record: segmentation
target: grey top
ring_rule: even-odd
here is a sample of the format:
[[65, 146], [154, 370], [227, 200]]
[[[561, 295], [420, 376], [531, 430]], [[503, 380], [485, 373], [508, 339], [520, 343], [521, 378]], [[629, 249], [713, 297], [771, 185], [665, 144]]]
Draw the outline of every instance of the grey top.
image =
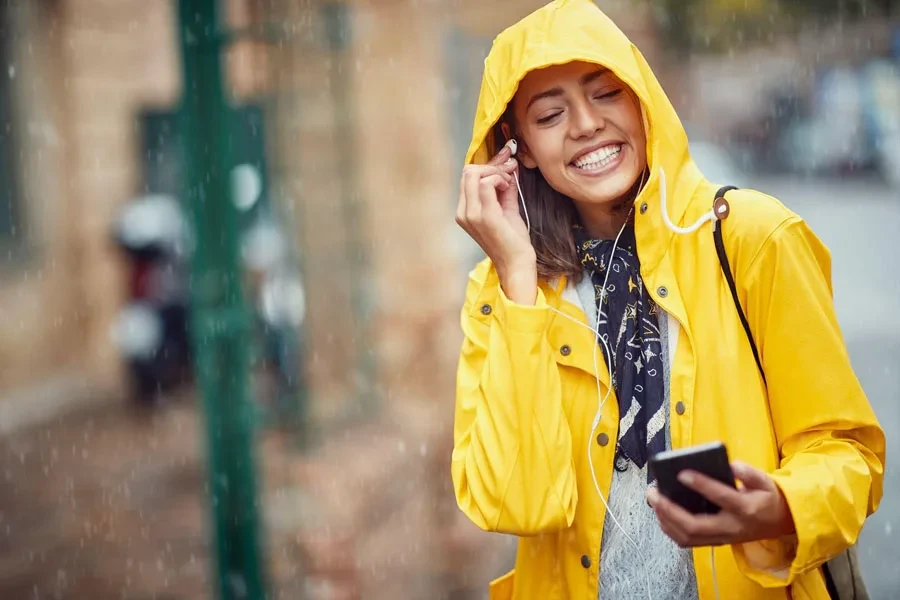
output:
[[[605, 600], [644, 600], [651, 597], [655, 599], [678, 600], [699, 600], [692, 555], [690, 549], [682, 549], [663, 532], [653, 511], [646, 502], [647, 471], [626, 460], [627, 468], [623, 471], [614, 469], [608, 502], [609, 512], [606, 516], [601, 547], [600, 566], [599, 597]], [[591, 328], [596, 328], [597, 311], [593, 286], [587, 273], [576, 289]], [[665, 403], [669, 404], [669, 383], [670, 363], [666, 314], [661, 312], [659, 325], [662, 345], [666, 396]], [[668, 417], [666, 427], [667, 449], [671, 447]], [[597, 493], [594, 489], [586, 493]]]

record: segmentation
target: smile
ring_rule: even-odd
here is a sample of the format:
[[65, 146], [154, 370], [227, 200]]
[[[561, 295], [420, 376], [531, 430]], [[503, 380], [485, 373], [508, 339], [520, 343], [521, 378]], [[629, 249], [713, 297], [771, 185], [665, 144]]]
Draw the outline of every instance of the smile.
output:
[[624, 146], [621, 144], [611, 144], [598, 149], [577, 158], [577, 159], [570, 164], [579, 171], [585, 173], [596, 173], [604, 171], [611, 167], [621, 157]]

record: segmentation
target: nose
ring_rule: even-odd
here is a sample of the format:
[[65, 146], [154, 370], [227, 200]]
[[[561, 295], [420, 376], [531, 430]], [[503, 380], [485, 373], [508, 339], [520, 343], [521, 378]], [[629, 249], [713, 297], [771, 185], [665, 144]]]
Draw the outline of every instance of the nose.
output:
[[570, 108], [571, 119], [570, 120], [570, 134], [573, 139], [589, 138], [605, 127], [605, 120], [598, 110], [585, 100], [581, 100], [572, 104]]

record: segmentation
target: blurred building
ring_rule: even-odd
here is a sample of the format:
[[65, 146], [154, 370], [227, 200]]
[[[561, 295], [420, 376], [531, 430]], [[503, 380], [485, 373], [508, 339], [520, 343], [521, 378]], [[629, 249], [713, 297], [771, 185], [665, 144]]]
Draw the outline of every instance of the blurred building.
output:
[[[223, 0], [229, 28], [250, 30], [251, 35], [226, 53], [234, 102], [262, 107], [273, 197], [297, 234], [296, 243], [308, 286], [308, 365], [321, 410], [327, 413], [375, 379], [379, 396], [450, 405], [458, 333], [457, 315], [466, 273], [476, 255], [453, 221], [456, 181], [471, 127], [482, 62], [494, 34], [542, 2], [456, 3], [351, 2], [344, 5], [306, 0]], [[53, 414], [62, 406], [122, 396], [124, 381], [109, 331], [125, 290], [123, 267], [110, 239], [111, 222], [121, 204], [137, 194], [156, 190], [168, 159], [153, 115], [172, 114], [178, 106], [181, 82], [175, 1], [37, 0], [0, 3], [2, 35], [0, 195], [0, 278], [0, 430]], [[625, 28], [652, 47], [646, 11], [625, 10], [625, 2], [609, 2]]]
[[[327, 456], [353, 456], [353, 468], [317, 467], [329, 480], [320, 502], [339, 523], [360, 523], [357, 535], [380, 547], [364, 555], [384, 563], [373, 572], [408, 593], [412, 585], [453, 587], [447, 568], [469, 560], [463, 585], [479, 588], [510, 555], [485, 551], [492, 544], [504, 544], [497, 536], [479, 537], [454, 508], [449, 484], [454, 378], [461, 335], [458, 320], [467, 274], [480, 253], [454, 223], [459, 173], [470, 134], [483, 63], [494, 34], [543, 3], [539, 0], [420, 2], [378, 0], [337, 3], [312, 0], [223, 0], [227, 29], [243, 33], [225, 54], [232, 102], [258, 110], [271, 201], [281, 221], [290, 228], [307, 287], [306, 356], [312, 417], [318, 431], [343, 447]], [[119, 208], [136, 194], [177, 191], [178, 157], [172, 153], [173, 123], [182, 88], [175, 0], [0, 0], [0, 283], [0, 435], [52, 417], [89, 402], [125, 402], [125, 376], [110, 333], [127, 288], [125, 266], [112, 242], [110, 228]], [[604, 3], [653, 61], [654, 41], [649, 13], [618, 0]], [[282, 500], [268, 507], [268, 518], [291, 538], [309, 514]], [[391, 481], [409, 481], [441, 501], [412, 496], [382, 519], [371, 520], [371, 506], [397, 502]], [[387, 426], [341, 436], [330, 435], [359, 416]], [[422, 550], [409, 559], [410, 548], [435, 548], [447, 553], [440, 561]], [[281, 455], [261, 467], [270, 471], [291, 457]], [[419, 532], [412, 538], [397, 537], [398, 526]], [[401, 542], [400, 555], [386, 547]]]

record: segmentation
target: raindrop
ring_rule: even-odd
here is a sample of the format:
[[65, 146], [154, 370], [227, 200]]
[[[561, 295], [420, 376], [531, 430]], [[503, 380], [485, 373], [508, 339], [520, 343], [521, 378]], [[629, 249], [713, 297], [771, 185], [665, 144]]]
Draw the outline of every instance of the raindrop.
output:
[[8, 67], [8, 73], [9, 79], [14, 79], [16, 76], [16, 69], [15, 65], [10, 64]]

